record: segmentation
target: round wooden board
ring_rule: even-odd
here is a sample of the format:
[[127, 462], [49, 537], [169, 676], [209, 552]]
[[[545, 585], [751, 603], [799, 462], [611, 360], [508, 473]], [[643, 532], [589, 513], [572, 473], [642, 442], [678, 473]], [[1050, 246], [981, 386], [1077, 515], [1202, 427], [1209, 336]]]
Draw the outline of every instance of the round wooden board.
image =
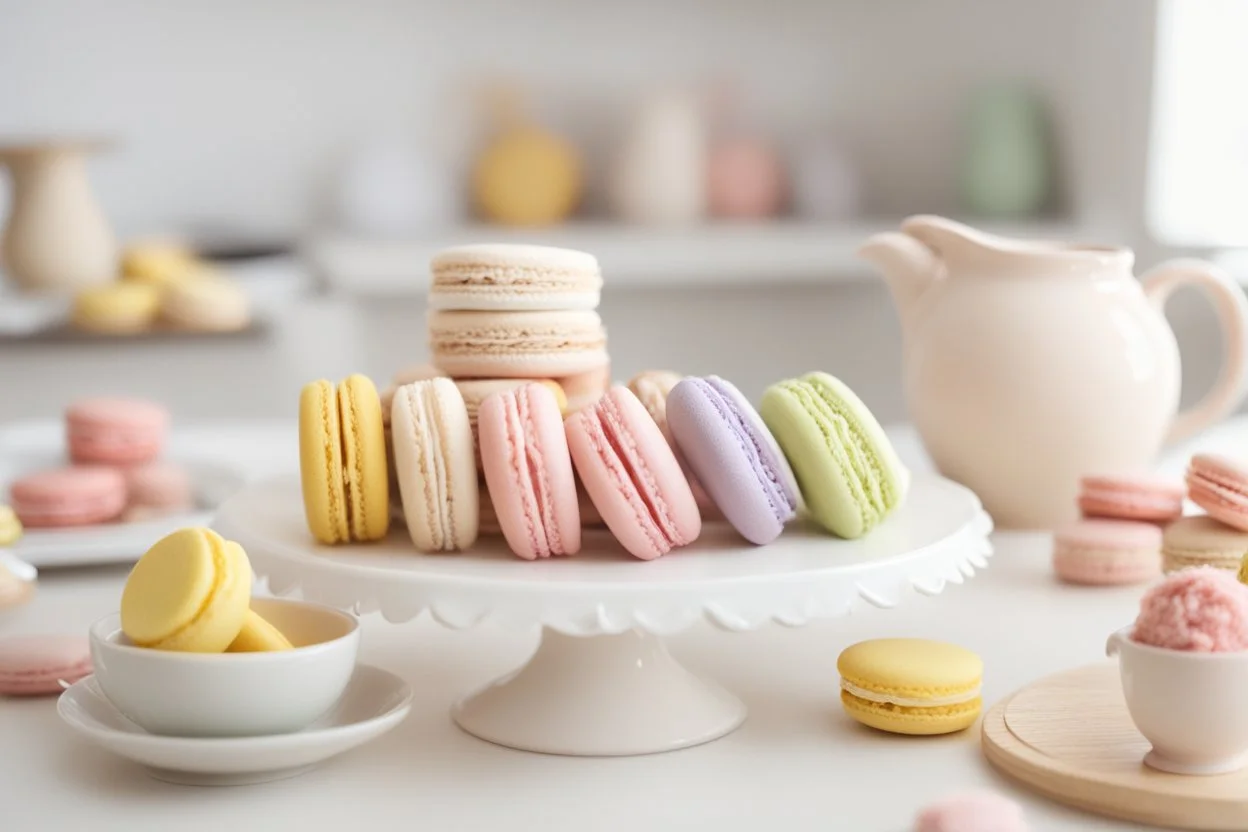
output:
[[1248, 830], [1248, 770], [1220, 776], [1198, 777], [1167, 774], [1145, 767], [1141, 761], [1151, 747], [1131, 722], [1122, 693], [1116, 662], [1107, 662], [1053, 675], [1024, 688], [994, 706], [983, 719], [982, 748], [987, 759], [1006, 774], [1050, 798], [1098, 814], [1158, 826], [1200, 830]]

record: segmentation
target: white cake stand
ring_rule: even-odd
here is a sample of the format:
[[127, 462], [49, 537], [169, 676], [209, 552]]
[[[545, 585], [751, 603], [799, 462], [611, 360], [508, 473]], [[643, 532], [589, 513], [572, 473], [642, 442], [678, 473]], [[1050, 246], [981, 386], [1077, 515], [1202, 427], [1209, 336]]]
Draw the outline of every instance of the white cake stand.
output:
[[245, 546], [255, 570], [278, 595], [300, 590], [306, 598], [363, 613], [379, 610], [388, 621], [405, 622], [427, 610], [438, 622], [458, 630], [489, 620], [515, 627], [542, 626], [540, 646], [525, 666], [458, 702], [452, 715], [461, 728], [480, 738], [516, 749], [567, 755], [614, 756], [668, 751], [711, 741], [732, 731], [745, 720], [745, 705], [721, 687], [688, 671], [668, 653], [663, 638], [704, 618], [724, 629], [745, 632], [770, 621], [797, 627], [816, 617], [845, 616], [860, 599], [878, 607], [893, 607], [910, 587], [926, 595], [940, 594], [947, 582], [960, 583], [987, 562], [991, 521], [972, 491], [933, 475], [916, 477], [906, 505], [867, 538], [848, 542], [797, 525], [768, 547], [749, 547], [726, 526], [708, 525], [698, 543], [652, 562], [640, 562], [627, 555], [605, 531], [589, 532], [581, 555], [532, 563], [515, 558], [500, 539], [486, 538], [468, 554], [423, 556], [412, 548], [402, 527], [378, 545], [317, 546], [306, 529], [298, 479], [285, 477], [250, 484], [220, 508], [215, 524], [223, 535]]

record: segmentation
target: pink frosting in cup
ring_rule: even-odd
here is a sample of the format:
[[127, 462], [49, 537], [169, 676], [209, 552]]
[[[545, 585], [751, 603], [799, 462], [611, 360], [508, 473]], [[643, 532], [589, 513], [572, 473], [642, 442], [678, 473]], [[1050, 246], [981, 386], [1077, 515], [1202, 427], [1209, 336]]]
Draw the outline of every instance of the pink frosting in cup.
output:
[[1175, 572], [1149, 590], [1141, 600], [1140, 610], [1131, 638], [1138, 643], [1168, 649], [1193, 652], [1232, 652], [1248, 650], [1248, 587], [1238, 581], [1233, 573], [1212, 567], [1196, 567]]

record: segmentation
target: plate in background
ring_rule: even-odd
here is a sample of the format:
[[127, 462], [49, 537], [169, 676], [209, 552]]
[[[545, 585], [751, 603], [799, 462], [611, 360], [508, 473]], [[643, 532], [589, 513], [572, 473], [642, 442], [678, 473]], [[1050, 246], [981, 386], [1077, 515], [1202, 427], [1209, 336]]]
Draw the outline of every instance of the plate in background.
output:
[[[58, 529], [27, 529], [21, 540], [7, 551], [39, 569], [135, 562], [154, 541], [175, 530], [187, 526], [209, 524], [217, 506], [244, 484], [247, 478], [241, 470], [216, 460], [204, 443], [181, 441], [176, 427], [171, 433], [164, 459], [183, 465], [191, 477], [196, 508], [192, 511], [134, 523], [114, 523]], [[27, 473], [67, 465], [63, 422], [57, 421], [21, 424], [0, 429], [0, 502], [8, 501], [8, 484]]]

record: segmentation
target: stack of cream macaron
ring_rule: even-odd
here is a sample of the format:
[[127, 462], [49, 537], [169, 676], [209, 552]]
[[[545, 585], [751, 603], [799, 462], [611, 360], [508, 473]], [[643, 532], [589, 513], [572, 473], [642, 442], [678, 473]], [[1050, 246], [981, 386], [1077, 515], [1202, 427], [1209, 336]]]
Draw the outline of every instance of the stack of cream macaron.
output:
[[[517, 389], [529, 383], [542, 383], [553, 391], [564, 416], [595, 403], [611, 384], [605, 329], [598, 314], [602, 277], [596, 257], [585, 252], [531, 245], [481, 244], [445, 249], [432, 259], [428, 328], [432, 363], [405, 368], [394, 375], [391, 386], [381, 394], [391, 459], [394, 451], [389, 435], [392, 400], [397, 388], [413, 382], [442, 377], [451, 379], [462, 396], [476, 446], [476, 418], [479, 405], [492, 394]], [[483, 479], [480, 485], [483, 531], [497, 530]], [[398, 485], [391, 465], [392, 516], [401, 522], [403, 515]], [[586, 511], [590, 523], [597, 521], [596, 512]]]

